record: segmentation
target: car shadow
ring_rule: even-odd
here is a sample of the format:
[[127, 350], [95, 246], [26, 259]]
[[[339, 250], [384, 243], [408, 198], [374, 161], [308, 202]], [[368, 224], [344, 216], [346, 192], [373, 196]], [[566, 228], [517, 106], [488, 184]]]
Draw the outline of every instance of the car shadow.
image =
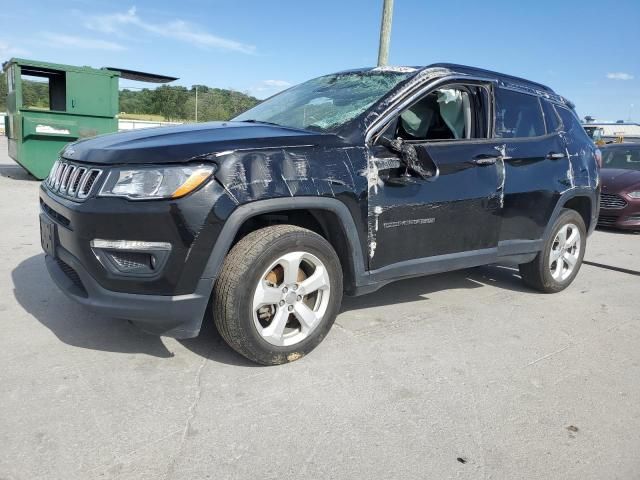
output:
[[39, 180], [34, 177], [19, 165], [14, 165], [0, 164], [0, 176], [16, 180], [23, 180], [35, 182], [39, 182]]
[[[175, 354], [168, 349], [161, 337], [144, 333], [129, 322], [92, 313], [69, 299], [58, 289], [50, 278], [46, 269], [43, 253], [24, 260], [12, 271], [13, 289], [14, 296], [22, 308], [47, 328], [62, 342], [73, 347], [118, 353], [141, 353], [160, 358], [171, 358]], [[341, 312], [392, 304], [425, 300], [425, 296], [443, 290], [469, 288], [482, 288], [485, 284], [520, 292], [532, 292], [522, 285], [516, 269], [504, 266], [486, 266], [471, 269], [398, 281], [387, 285], [373, 294], [356, 297], [345, 297]], [[238, 366], [259, 367], [234, 351], [226, 344], [217, 331], [208, 307], [200, 334], [197, 338], [178, 340], [181, 345], [198, 355], [213, 361]]]
[[[145, 333], [126, 320], [116, 319], [92, 313], [65, 296], [56, 286], [50, 278], [45, 266], [44, 255], [40, 254], [24, 260], [12, 271], [13, 289], [14, 296], [22, 308], [47, 328], [62, 342], [74, 347], [118, 353], [140, 353], [160, 358], [171, 358], [175, 354], [168, 349], [161, 337]], [[216, 330], [212, 318], [206, 318], [200, 335], [196, 338], [178, 341], [194, 353], [212, 360], [227, 364], [247, 366], [256, 366], [227, 346]]]
[[519, 292], [536, 293], [522, 283], [517, 267], [502, 265], [490, 265], [474, 268], [420, 277], [416, 277], [391, 283], [370, 294], [356, 297], [344, 297], [341, 312], [345, 312], [387, 305], [412, 302], [428, 299], [428, 295], [441, 291], [455, 289], [471, 289], [480, 288], [489, 285], [508, 290]]

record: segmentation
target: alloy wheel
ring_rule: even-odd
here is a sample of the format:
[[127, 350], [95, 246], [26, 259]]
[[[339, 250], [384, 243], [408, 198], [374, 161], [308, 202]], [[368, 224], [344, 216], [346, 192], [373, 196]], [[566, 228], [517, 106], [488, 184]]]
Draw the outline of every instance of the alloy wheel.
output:
[[569, 278], [575, 269], [580, 258], [581, 236], [579, 229], [575, 224], [569, 223], [561, 227], [556, 236], [553, 242], [549, 256], [549, 269], [554, 280], [561, 282]]
[[252, 308], [254, 324], [261, 337], [269, 343], [278, 346], [292, 346], [302, 341], [321, 324], [329, 304], [330, 290], [330, 281], [327, 269], [319, 258], [307, 252], [298, 251], [285, 254], [276, 260], [261, 276], [254, 293]]

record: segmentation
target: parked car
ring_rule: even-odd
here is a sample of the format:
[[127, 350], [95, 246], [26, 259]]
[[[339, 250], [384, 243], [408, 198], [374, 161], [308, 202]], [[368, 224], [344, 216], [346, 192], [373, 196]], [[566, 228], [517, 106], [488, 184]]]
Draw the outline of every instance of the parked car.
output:
[[602, 182], [601, 199], [601, 209], [597, 224], [604, 227], [612, 227], [620, 229], [640, 231], [640, 144], [631, 143], [629, 144], [611, 144], [602, 147], [602, 163], [601, 178]]
[[67, 147], [40, 189], [42, 243], [51, 277], [69, 297], [96, 311], [114, 317], [130, 319], [149, 332], [181, 338], [198, 336], [209, 301], [216, 326], [230, 346], [251, 360], [264, 364], [282, 364], [308, 354], [327, 334], [340, 308], [343, 292], [352, 295], [368, 294], [395, 280], [498, 262], [518, 264], [525, 283], [543, 292], [557, 292], [569, 286], [580, 269], [588, 235], [595, 227], [598, 214], [597, 150], [581, 126], [571, 103], [545, 86], [519, 78], [465, 66], [440, 64], [421, 68], [393, 67], [353, 70], [320, 77], [288, 89], [230, 121], [133, 131], [80, 141]]

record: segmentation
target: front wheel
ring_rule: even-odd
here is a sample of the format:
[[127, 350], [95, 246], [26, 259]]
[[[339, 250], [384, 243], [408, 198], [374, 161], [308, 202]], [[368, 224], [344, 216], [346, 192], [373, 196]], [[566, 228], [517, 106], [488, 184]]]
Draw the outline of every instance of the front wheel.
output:
[[554, 293], [565, 289], [575, 278], [581, 266], [585, 252], [586, 242], [586, 229], [584, 221], [580, 214], [574, 210], [564, 209], [555, 221], [550, 234], [546, 241], [543, 249], [531, 262], [519, 265], [521, 276], [524, 282], [531, 287], [545, 293]]
[[338, 257], [330, 244], [321, 236], [309, 230], [291, 225], [275, 225], [252, 232], [240, 240], [232, 249], [226, 258], [214, 290], [213, 303], [214, 320], [221, 335], [232, 348], [252, 361], [266, 365], [274, 365], [290, 362], [307, 354], [321, 342], [331, 327], [339, 310], [342, 297], [342, 271]]

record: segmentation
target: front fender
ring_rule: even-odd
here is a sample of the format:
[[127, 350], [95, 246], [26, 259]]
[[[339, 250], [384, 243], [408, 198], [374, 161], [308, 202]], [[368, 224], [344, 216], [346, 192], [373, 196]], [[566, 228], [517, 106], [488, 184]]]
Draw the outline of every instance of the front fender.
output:
[[238, 206], [227, 218], [206, 264], [202, 277], [215, 280], [220, 272], [225, 257], [230, 249], [237, 234], [243, 224], [249, 219], [258, 215], [273, 212], [287, 210], [325, 210], [335, 214], [339, 219], [349, 247], [348, 257], [351, 261], [357, 285], [365, 276], [364, 259], [357, 229], [349, 209], [340, 201], [334, 198], [318, 197], [284, 197], [257, 201]]

